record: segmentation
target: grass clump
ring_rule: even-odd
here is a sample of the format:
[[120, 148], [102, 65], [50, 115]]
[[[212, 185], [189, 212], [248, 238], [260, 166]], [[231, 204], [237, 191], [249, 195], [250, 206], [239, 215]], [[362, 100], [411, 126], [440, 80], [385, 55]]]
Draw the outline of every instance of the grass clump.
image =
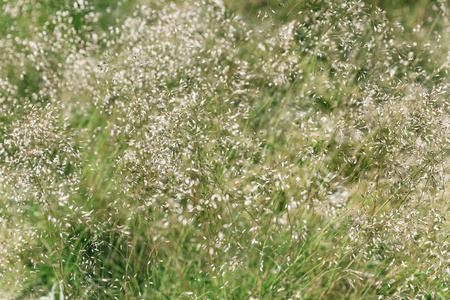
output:
[[0, 202], [0, 290], [10, 298], [56, 297], [74, 299], [435, 299], [449, 299], [449, 151], [450, 147], [448, 53], [449, 22], [445, 2], [437, 1], [425, 14], [434, 20], [412, 30], [388, 19], [385, 12], [360, 1], [315, 1], [281, 5], [285, 13], [260, 4], [260, 15], [241, 14], [231, 1], [169, 1], [101, 3], [23, 0], [2, 2], [1, 13], [6, 25], [0, 39]]

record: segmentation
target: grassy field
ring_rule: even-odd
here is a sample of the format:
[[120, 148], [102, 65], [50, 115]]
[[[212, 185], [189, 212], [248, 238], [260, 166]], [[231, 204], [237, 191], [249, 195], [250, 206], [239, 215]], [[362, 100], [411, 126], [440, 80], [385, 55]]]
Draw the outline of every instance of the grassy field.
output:
[[141, 0], [119, 1], [5, 0], [0, 3], [0, 299], [450, 299], [450, 122], [449, 59], [450, 24], [447, 1], [266, 0], [148, 1]]

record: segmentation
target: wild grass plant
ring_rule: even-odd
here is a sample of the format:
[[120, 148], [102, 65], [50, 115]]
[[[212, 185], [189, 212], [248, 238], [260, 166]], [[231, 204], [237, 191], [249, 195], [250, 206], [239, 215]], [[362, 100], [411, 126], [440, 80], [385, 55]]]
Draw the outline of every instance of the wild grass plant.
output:
[[279, 8], [269, 3], [246, 15], [234, 1], [140, 1], [118, 2], [7, 0], [0, 3], [0, 299], [177, 299], [450, 299], [450, 180], [449, 23], [447, 2], [438, 0], [425, 5], [428, 22], [411, 27], [388, 18], [383, 10], [355, 0], [280, 2]]

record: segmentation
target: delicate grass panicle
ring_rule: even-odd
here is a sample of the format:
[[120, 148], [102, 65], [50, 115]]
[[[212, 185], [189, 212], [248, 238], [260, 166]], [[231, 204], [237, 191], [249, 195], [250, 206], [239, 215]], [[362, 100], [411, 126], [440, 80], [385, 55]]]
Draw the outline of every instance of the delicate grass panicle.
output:
[[232, 1], [131, 1], [127, 2], [7, 0], [0, 4], [0, 281], [1, 298], [144, 299], [450, 299], [449, 179], [450, 173], [449, 21], [446, 1], [434, 1], [425, 7], [428, 18], [411, 31], [388, 19], [383, 11], [356, 0], [280, 2], [280, 6], [258, 6], [259, 14], [234, 12]]

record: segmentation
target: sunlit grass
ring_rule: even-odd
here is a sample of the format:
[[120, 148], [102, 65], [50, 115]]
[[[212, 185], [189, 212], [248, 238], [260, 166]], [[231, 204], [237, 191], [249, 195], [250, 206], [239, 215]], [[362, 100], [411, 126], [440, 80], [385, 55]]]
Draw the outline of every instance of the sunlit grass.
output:
[[25, 0], [1, 3], [0, 82], [0, 291], [9, 299], [445, 299], [449, 298], [449, 139], [448, 22], [445, 1], [413, 4], [378, 2], [387, 12], [361, 1], [166, 1], [110, 3], [106, 2], [52, 2]]

